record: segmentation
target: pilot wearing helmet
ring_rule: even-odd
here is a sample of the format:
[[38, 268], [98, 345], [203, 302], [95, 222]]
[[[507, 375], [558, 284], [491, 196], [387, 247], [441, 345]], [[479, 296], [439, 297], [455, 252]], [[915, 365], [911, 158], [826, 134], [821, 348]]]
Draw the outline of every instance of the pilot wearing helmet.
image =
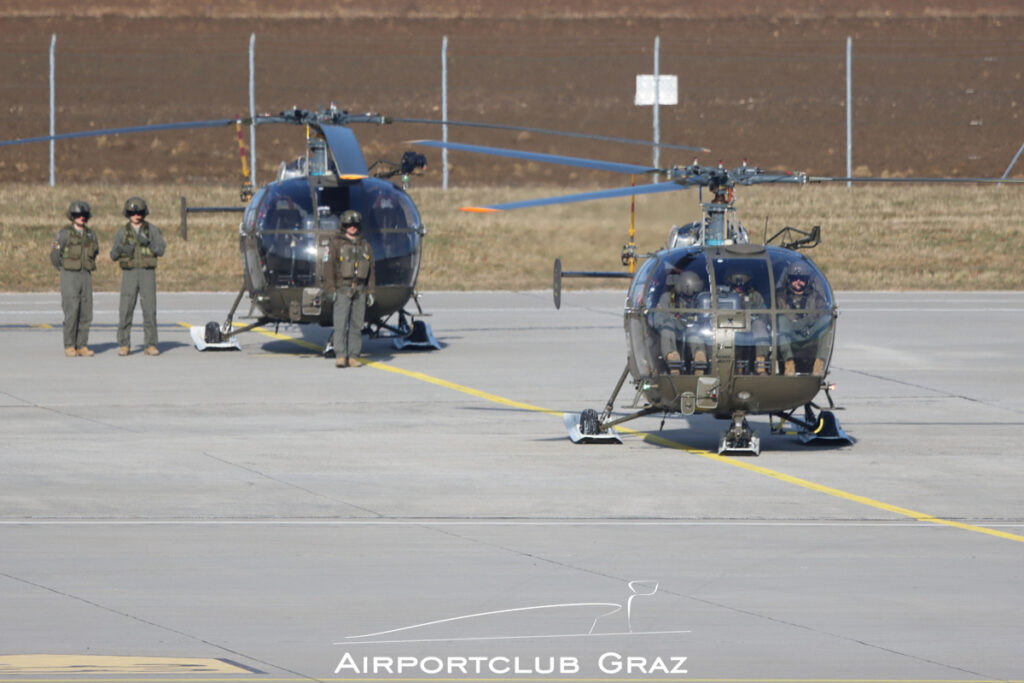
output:
[[[770, 344], [769, 326], [766, 314], [751, 314], [750, 324], [751, 328], [749, 332], [738, 332], [736, 338], [737, 352], [753, 347], [754, 361], [754, 367], [757, 374], [766, 374], [768, 370], [767, 356]], [[740, 309], [747, 310], [767, 309], [764, 298], [760, 292], [752, 286], [752, 279], [750, 274], [741, 270], [730, 270], [725, 277], [725, 283], [729, 291], [738, 300]]]
[[806, 372], [806, 365], [810, 365], [810, 374], [818, 376], [823, 375], [825, 362], [832, 345], [831, 310], [827, 299], [815, 285], [815, 275], [813, 269], [803, 261], [795, 261], [786, 268], [776, 294], [778, 309], [784, 309], [778, 318], [778, 344], [784, 375], [796, 375], [798, 362], [802, 365], [801, 372]]
[[657, 308], [662, 310], [654, 317], [654, 324], [659, 333], [661, 354], [669, 368], [669, 374], [678, 375], [683, 367], [683, 361], [679, 348], [679, 339], [682, 337], [692, 364], [694, 374], [703, 375], [707, 368], [707, 354], [704, 337], [700, 333], [700, 314], [695, 312], [681, 312], [672, 309], [694, 309], [702, 307], [698, 300], [701, 293], [705, 291], [705, 282], [697, 273], [690, 271], [676, 274], [670, 274], [667, 279], [669, 285], [658, 299]]
[[86, 225], [92, 214], [89, 204], [80, 200], [71, 201], [66, 214], [71, 223], [57, 233], [50, 252], [51, 263], [60, 271], [61, 300], [64, 315], [63, 330], [64, 352], [67, 357], [90, 357], [96, 355], [87, 345], [93, 314], [92, 271], [96, 270], [96, 258], [99, 248], [97, 235]]
[[334, 332], [333, 343], [336, 357], [335, 366], [339, 368], [362, 366], [362, 362], [358, 360], [362, 344], [362, 331], [367, 306], [372, 306], [375, 287], [374, 255], [371, 245], [361, 234], [362, 215], [356, 210], [346, 210], [340, 215], [341, 233], [332, 237], [328, 245], [324, 273], [326, 290], [333, 291], [334, 304], [333, 309]]
[[130, 336], [136, 303], [141, 300], [144, 332], [144, 354], [150, 356], [159, 356], [156, 311], [156, 273], [157, 259], [165, 254], [166, 242], [160, 230], [146, 219], [149, 212], [145, 200], [140, 197], [131, 197], [124, 203], [123, 214], [128, 220], [115, 235], [110, 257], [122, 268], [122, 275], [119, 308], [119, 322], [117, 332], [118, 356], [127, 356], [130, 352]]

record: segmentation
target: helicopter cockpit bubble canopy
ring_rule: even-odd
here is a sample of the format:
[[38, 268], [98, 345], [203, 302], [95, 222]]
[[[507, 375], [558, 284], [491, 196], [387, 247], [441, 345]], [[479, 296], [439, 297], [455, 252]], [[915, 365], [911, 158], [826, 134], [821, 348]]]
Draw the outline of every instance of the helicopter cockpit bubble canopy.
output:
[[317, 232], [338, 230], [340, 213], [353, 208], [363, 216], [362, 233], [374, 250], [377, 283], [384, 286], [413, 287], [418, 274], [420, 241], [423, 233], [421, 218], [412, 200], [403, 190], [384, 180], [368, 177], [355, 181], [344, 181], [334, 185], [311, 184], [307, 177], [296, 177], [269, 184], [254, 195], [243, 217], [242, 234], [256, 237], [259, 259], [246, 259], [250, 263], [263, 263], [262, 273], [249, 273], [252, 283], [273, 286], [317, 286]]
[[825, 277], [810, 260], [791, 250], [770, 246], [742, 244], [712, 248], [684, 247], [659, 252], [643, 264], [631, 284], [626, 305], [625, 327], [633, 361], [631, 370], [637, 380], [658, 375], [723, 375], [720, 364], [729, 364], [733, 375], [811, 374], [828, 364], [834, 335], [835, 311], [832, 293]]

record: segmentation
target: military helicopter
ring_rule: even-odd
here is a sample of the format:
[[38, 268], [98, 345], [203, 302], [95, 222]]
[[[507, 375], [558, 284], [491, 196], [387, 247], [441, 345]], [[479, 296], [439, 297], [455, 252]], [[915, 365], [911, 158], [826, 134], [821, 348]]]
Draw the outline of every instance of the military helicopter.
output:
[[[296, 108], [274, 115], [261, 115], [248, 119], [221, 119], [98, 130], [0, 142], [0, 146], [101, 135], [237, 125], [244, 181], [240, 195], [245, 207], [188, 207], [182, 198], [182, 237], [187, 239], [187, 211], [241, 211], [240, 240], [243, 274], [241, 287], [223, 323], [212, 322], [191, 329], [192, 340], [200, 350], [212, 348], [239, 348], [236, 335], [259, 326], [282, 322], [332, 325], [333, 307], [323, 291], [323, 266], [330, 234], [338, 232], [340, 213], [353, 208], [362, 215], [363, 236], [371, 242], [375, 256], [376, 289], [373, 304], [366, 309], [366, 329], [373, 336], [390, 335], [398, 348], [410, 345], [440, 348], [429, 327], [405, 308], [411, 298], [422, 316], [415, 290], [425, 229], [417, 208], [404, 188], [410, 176], [426, 168], [426, 157], [407, 151], [399, 164], [379, 161], [368, 168], [350, 124], [363, 123], [387, 124], [392, 120], [378, 113], [352, 114], [334, 107], [314, 112]], [[255, 190], [250, 184], [240, 126], [271, 123], [300, 125], [306, 128], [306, 154], [290, 164], [282, 163], [275, 180]], [[251, 298], [253, 323], [236, 328], [232, 320], [245, 292]], [[401, 173], [404, 187], [399, 187], [387, 179]], [[329, 344], [324, 354], [333, 355]]]
[[[404, 180], [426, 166], [426, 157], [407, 151], [400, 164], [379, 161], [368, 167], [349, 123], [389, 123], [389, 119], [379, 114], [352, 114], [332, 107], [325, 111], [292, 110], [251, 120], [253, 124], [286, 123], [306, 126], [306, 155], [289, 164], [282, 163], [277, 178], [254, 192], [243, 186], [243, 200], [249, 195], [240, 226], [240, 243], [243, 265], [243, 283], [223, 324], [209, 322], [200, 335], [195, 327], [191, 333], [198, 349], [232, 346], [236, 335], [259, 326], [278, 322], [333, 324], [333, 307], [322, 289], [328, 239], [339, 230], [339, 216], [352, 208], [363, 216], [363, 235], [373, 246], [376, 272], [376, 295], [366, 312], [367, 328], [372, 336], [390, 335], [399, 349], [409, 345], [441, 348], [429, 326], [404, 308], [411, 299], [422, 316], [415, 289], [425, 228], [416, 207], [406, 191], [387, 179], [401, 172]], [[235, 329], [232, 318], [246, 291], [259, 314], [254, 322]], [[333, 355], [329, 343], [324, 355]], [[183, 236], [186, 209], [183, 204]]]
[[[655, 413], [691, 415], [705, 413], [732, 423], [719, 439], [718, 453], [759, 455], [761, 439], [748, 423], [748, 415], [769, 414], [772, 432], [796, 434], [802, 442], [853, 443], [836, 418], [827, 378], [839, 310], [827, 278], [802, 251], [820, 244], [821, 226], [803, 230], [787, 226], [760, 244], [752, 243], [736, 215], [734, 191], [738, 185], [840, 182], [1007, 182], [996, 178], [885, 178], [809, 176], [804, 173], [770, 172], [745, 164], [733, 169], [694, 164], [666, 169], [434, 141], [416, 141], [416, 144], [633, 174], [663, 174], [665, 182], [463, 209], [474, 212], [487, 212], [698, 188], [702, 219], [670, 230], [666, 246], [653, 254], [637, 254], [634, 225], [620, 259], [629, 271], [563, 271], [560, 259], [554, 262], [554, 306], [560, 307], [562, 277], [629, 278], [624, 310], [624, 326], [627, 338], [627, 362], [601, 414], [592, 408], [563, 416], [571, 440], [576, 443], [620, 442], [616, 425]], [[614, 402], [629, 377], [636, 390], [632, 413], [613, 417]], [[827, 409], [814, 402], [818, 393], [824, 392]], [[702, 202], [705, 189], [712, 197]]]

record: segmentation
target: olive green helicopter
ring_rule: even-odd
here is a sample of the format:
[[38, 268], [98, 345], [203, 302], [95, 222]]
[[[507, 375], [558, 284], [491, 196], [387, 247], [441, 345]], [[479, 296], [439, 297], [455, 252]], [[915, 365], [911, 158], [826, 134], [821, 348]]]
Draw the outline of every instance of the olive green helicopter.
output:
[[[828, 379], [839, 310], [827, 277], [803, 251], [821, 243], [820, 225], [804, 230], [787, 226], [757, 245], [737, 218], [734, 190], [737, 186], [839, 182], [924, 182], [979, 183], [1022, 182], [997, 178], [891, 178], [810, 176], [805, 173], [771, 172], [745, 164], [733, 169], [692, 164], [665, 169], [422, 139], [414, 144], [631, 174], [660, 174], [665, 180], [650, 184], [462, 209], [474, 212], [489, 212], [698, 188], [702, 219], [670, 229], [666, 246], [652, 254], [638, 254], [631, 220], [629, 238], [620, 255], [626, 271], [566, 271], [556, 258], [553, 287], [555, 307], [560, 307], [562, 279], [568, 277], [629, 279], [623, 321], [627, 342], [626, 363], [602, 412], [592, 409], [563, 415], [571, 441], [578, 443], [622, 442], [614, 427], [628, 421], [654, 414], [690, 416], [705, 413], [731, 424], [719, 437], [719, 454], [759, 455], [761, 439], [746, 419], [751, 415], [768, 414], [772, 433], [794, 434], [804, 443], [852, 444], [854, 440], [839, 425]], [[636, 391], [629, 414], [614, 415], [615, 400], [629, 379]], [[823, 392], [825, 407], [815, 400]]]

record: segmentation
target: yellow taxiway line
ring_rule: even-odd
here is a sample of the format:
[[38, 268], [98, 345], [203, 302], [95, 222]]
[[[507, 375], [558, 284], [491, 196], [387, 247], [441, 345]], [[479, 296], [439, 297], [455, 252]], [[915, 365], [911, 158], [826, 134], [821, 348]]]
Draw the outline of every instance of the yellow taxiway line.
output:
[[[1024, 535], [999, 530], [943, 518], [856, 494], [750, 463], [740, 459], [720, 455], [706, 450], [694, 448], [658, 435], [618, 426], [618, 431], [640, 437], [647, 441], [751, 472], [809, 490], [902, 516], [921, 522], [951, 527], [1012, 541], [1024, 543]], [[496, 403], [518, 409], [561, 416], [562, 412], [510, 399], [431, 376], [420, 372], [408, 370], [376, 361], [367, 360], [365, 366], [404, 376]], [[322, 352], [324, 347], [300, 339], [257, 328], [253, 331], [275, 339], [291, 342], [305, 348]]]

